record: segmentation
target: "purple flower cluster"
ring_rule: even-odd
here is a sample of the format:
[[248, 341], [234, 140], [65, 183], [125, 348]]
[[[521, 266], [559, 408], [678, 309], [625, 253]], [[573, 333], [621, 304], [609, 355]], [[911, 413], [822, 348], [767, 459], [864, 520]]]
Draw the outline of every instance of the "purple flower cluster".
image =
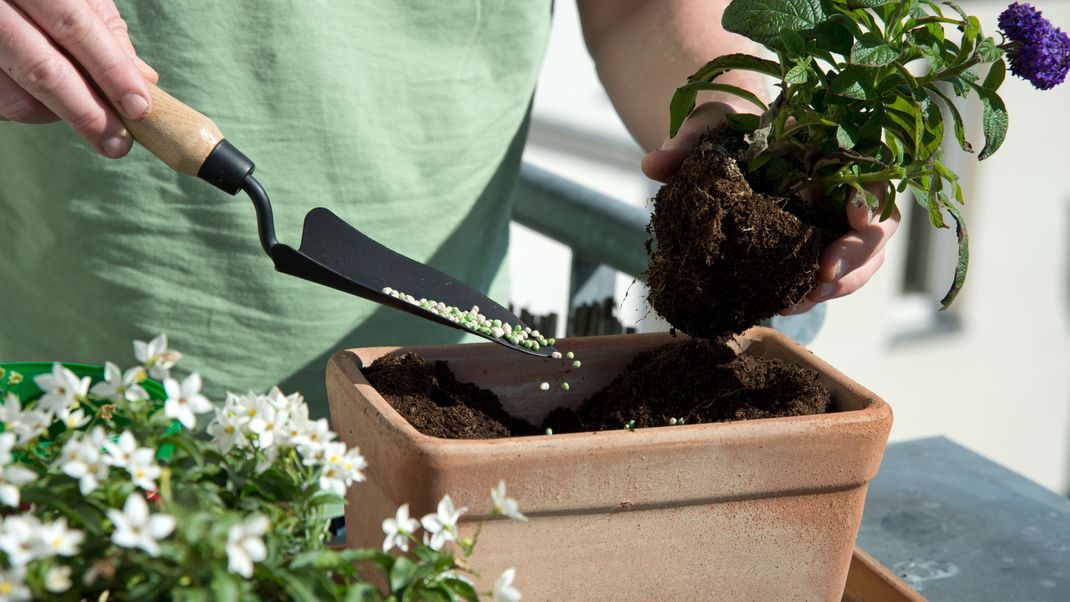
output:
[[1026, 3], [1015, 2], [999, 16], [999, 27], [1007, 38], [1014, 43], [1007, 49], [1012, 73], [1030, 81], [1037, 89], [1047, 90], [1063, 82], [1070, 70], [1070, 37], [1060, 29], [1055, 27], [1042, 16], [1041, 12]]

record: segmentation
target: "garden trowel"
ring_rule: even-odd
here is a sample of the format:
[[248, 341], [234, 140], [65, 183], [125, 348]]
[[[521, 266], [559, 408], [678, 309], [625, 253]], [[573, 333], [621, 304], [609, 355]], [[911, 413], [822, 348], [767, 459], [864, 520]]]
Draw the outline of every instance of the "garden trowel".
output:
[[[151, 112], [138, 121], [123, 120], [134, 139], [177, 172], [198, 177], [232, 195], [245, 190], [255, 208], [261, 245], [278, 271], [345, 292], [461, 330], [473, 333], [518, 351], [545, 357], [555, 351], [551, 342], [530, 331], [517, 316], [466, 284], [430, 267], [396, 253], [357, 230], [326, 208], [315, 208], [306, 215], [300, 247], [296, 249], [276, 240], [271, 203], [264, 189], [253, 176], [254, 163], [223, 137], [217, 126], [210, 119], [150, 84], [153, 100]], [[468, 318], [480, 315], [475, 322]]]

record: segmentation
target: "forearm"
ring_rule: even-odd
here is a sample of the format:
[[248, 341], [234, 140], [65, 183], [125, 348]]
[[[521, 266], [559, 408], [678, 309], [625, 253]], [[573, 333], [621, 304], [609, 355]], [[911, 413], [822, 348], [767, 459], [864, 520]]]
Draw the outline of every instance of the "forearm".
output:
[[[668, 106], [673, 93], [697, 69], [714, 57], [734, 53], [756, 53], [757, 46], [741, 36], [725, 32], [720, 25], [722, 12], [730, 0], [577, 0], [587, 47], [596, 64], [600, 79], [627, 128], [643, 148], [649, 151], [661, 144], [668, 134], [669, 115]], [[760, 76], [747, 72], [729, 72], [717, 80], [748, 89], [764, 97], [765, 84]], [[754, 112], [754, 106], [733, 96], [717, 93], [702, 93], [697, 101], [717, 100], [733, 105], [739, 112]]]

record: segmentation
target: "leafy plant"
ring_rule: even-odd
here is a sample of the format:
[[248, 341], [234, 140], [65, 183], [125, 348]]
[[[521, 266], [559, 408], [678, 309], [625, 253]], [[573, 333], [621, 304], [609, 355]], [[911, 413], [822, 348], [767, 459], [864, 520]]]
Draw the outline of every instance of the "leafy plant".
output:
[[[471, 555], [475, 540], [458, 540], [457, 521], [467, 508], [455, 509], [448, 496], [420, 522], [410, 519], [385, 523], [386, 540], [382, 550], [328, 548], [329, 518], [342, 503], [346, 488], [362, 479], [366, 463], [358, 450], [336, 440], [325, 419], [311, 420], [302, 397], [274, 389], [267, 394], [228, 395], [225, 404], [213, 405], [201, 393], [201, 379], [196, 373], [180, 381], [170, 375], [180, 357], [162, 336], [148, 343], [134, 343], [139, 365], [124, 371], [109, 362], [104, 369], [54, 364], [30, 379], [14, 369], [0, 366], [0, 576], [0, 600], [343, 600], [347, 601], [478, 600], [464, 557]], [[493, 514], [524, 519], [501, 485], [492, 494]], [[499, 600], [518, 600], [510, 568], [499, 580], [492, 595]], [[369, 570], [382, 574], [383, 590], [364, 579]], [[206, 427], [198, 428], [197, 414], [211, 415]], [[415, 535], [421, 523], [427, 535], [422, 542]]]
[[[910, 190], [934, 227], [945, 228], [944, 209], [955, 220], [959, 244], [959, 257], [952, 286], [941, 302], [946, 309], [963, 286], [968, 264], [968, 234], [960, 206], [964, 201], [958, 176], [942, 162], [942, 143], [949, 128], [962, 150], [973, 153], [960, 112], [950, 97], [977, 93], [983, 108], [984, 144], [977, 157], [984, 160], [998, 150], [1006, 137], [1009, 119], [1007, 108], [997, 92], [1006, 77], [1008, 57], [1013, 72], [1045, 90], [1063, 81], [1070, 66], [1070, 38], [1047, 22], [1031, 6], [1014, 3], [999, 19], [1005, 39], [1000, 42], [982, 32], [981, 22], [950, 1], [917, 0], [734, 0], [723, 13], [723, 27], [760, 43], [777, 56], [777, 61], [741, 54], [726, 55], [708, 62], [674, 93], [670, 107], [672, 136], [694, 108], [697, 93], [703, 89], [731, 93], [760, 107], [761, 115], [741, 114], [729, 116], [729, 124], [744, 135], [748, 147], [742, 158], [752, 179], [767, 192], [785, 195], [810, 187], [841, 203], [857, 193], [875, 210], [881, 203], [864, 185], [885, 183], [887, 191], [881, 218], [886, 220], [894, 211], [895, 193]], [[776, 78], [781, 92], [768, 107], [750, 91], [714, 81], [730, 70], [748, 70]], [[925, 75], [915, 75], [914, 65], [923, 66]], [[976, 71], [985, 66], [984, 77]]]

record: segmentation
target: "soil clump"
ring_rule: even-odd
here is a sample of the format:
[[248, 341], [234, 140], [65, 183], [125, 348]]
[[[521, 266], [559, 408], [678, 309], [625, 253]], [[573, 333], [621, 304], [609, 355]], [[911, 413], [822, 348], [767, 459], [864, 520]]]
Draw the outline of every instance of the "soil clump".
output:
[[650, 262], [647, 273], [652, 308], [678, 329], [694, 337], [713, 339], [740, 332], [801, 301], [815, 285], [821, 252], [830, 242], [846, 233], [849, 227], [841, 204], [828, 202], [812, 207], [796, 195], [789, 198], [757, 192], [744, 174], [746, 167], [737, 159], [746, 149], [741, 137], [725, 125], [705, 133], [676, 174], [657, 192], [649, 231], [652, 237], [647, 246]]

